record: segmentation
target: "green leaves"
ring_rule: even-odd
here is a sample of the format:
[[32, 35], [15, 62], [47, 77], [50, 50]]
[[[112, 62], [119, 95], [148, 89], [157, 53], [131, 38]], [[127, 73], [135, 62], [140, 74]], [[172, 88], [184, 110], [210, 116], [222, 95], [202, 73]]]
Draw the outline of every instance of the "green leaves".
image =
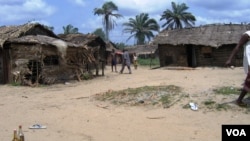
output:
[[195, 16], [191, 15], [193, 14], [185, 11], [188, 10], [189, 7], [184, 3], [180, 4], [176, 4], [175, 2], [172, 2], [172, 11], [168, 9], [165, 11], [163, 13], [160, 19], [161, 20], [166, 20], [166, 23], [163, 24], [162, 27], [166, 27], [166, 29], [182, 29], [184, 27], [183, 24], [187, 27], [192, 27], [195, 23], [196, 19]]
[[140, 14], [135, 16], [135, 19], [131, 18], [129, 18], [129, 22], [124, 23], [123, 26], [125, 27], [123, 30], [124, 33], [128, 33], [132, 34], [127, 40], [127, 41], [133, 37], [136, 39], [136, 44], [138, 45], [143, 44], [146, 42], [146, 38], [149, 42], [150, 40], [150, 39], [154, 37], [153, 31], [154, 31], [158, 32], [160, 27], [155, 19], [150, 19], [148, 14], [146, 13], [142, 13]]

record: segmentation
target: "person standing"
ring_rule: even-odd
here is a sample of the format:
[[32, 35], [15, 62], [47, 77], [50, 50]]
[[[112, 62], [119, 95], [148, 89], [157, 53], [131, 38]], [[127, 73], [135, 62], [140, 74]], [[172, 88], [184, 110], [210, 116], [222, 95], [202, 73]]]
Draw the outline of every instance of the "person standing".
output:
[[133, 55], [133, 60], [134, 68], [137, 69], [138, 63], [137, 58], [138, 60], [137, 54], [135, 52]]
[[246, 104], [242, 101], [245, 96], [249, 91], [250, 93], [250, 31], [246, 31], [241, 37], [239, 41], [233, 50], [227, 61], [225, 62], [225, 66], [227, 66], [231, 65], [232, 58], [235, 56], [239, 49], [239, 48], [244, 47], [244, 54], [243, 61], [243, 65], [246, 75], [245, 82], [244, 80], [243, 89], [242, 87], [241, 92], [237, 100], [236, 99], [236, 104], [240, 106], [246, 106]]
[[112, 73], [114, 68], [115, 70], [116, 73], [117, 71], [117, 66], [116, 68], [117, 63], [117, 59], [115, 50], [113, 49], [112, 48], [111, 57], [111, 67]]
[[122, 67], [120, 71], [121, 75], [123, 72], [126, 65], [129, 71], [129, 74], [133, 74], [132, 73], [130, 66], [130, 62], [131, 64], [129, 54], [127, 50], [123, 49], [122, 60]]

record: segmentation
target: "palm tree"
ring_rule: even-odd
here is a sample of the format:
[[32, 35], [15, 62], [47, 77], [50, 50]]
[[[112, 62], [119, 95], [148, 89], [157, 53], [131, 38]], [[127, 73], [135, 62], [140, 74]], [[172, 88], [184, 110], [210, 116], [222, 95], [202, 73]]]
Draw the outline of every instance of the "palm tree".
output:
[[177, 4], [174, 2], [172, 2], [172, 11], [168, 9], [165, 11], [163, 13], [160, 20], [166, 20], [167, 22], [162, 25], [163, 29], [166, 25], [166, 29], [182, 29], [183, 27], [183, 23], [184, 23], [186, 27], [193, 27], [191, 26], [195, 24], [196, 19], [190, 12], [186, 12], [186, 10], [190, 7], [187, 7], [185, 3], [175, 5]]
[[136, 43], [137, 45], [144, 44], [146, 42], [146, 38], [149, 42], [150, 40], [150, 39], [154, 37], [153, 31], [157, 31], [158, 32], [160, 27], [159, 26], [155, 19], [150, 19], [147, 13], [141, 13], [140, 15], [136, 15], [135, 19], [131, 18], [129, 18], [129, 22], [122, 24], [126, 27], [123, 30], [124, 33], [128, 33], [132, 34], [127, 40], [127, 41], [133, 37], [136, 39]]
[[68, 26], [63, 26], [64, 34], [78, 33], [78, 28], [77, 28], [70, 24], [66, 25]]
[[106, 37], [106, 41], [109, 41], [109, 31], [110, 31], [115, 28], [114, 27], [116, 24], [115, 19], [114, 21], [112, 17], [119, 18], [123, 16], [117, 13], [113, 13], [114, 11], [118, 11], [118, 7], [111, 1], [108, 2], [105, 2], [102, 7], [103, 8], [95, 8], [94, 11], [94, 15], [99, 15], [97, 16], [102, 15], [103, 17], [103, 26], [105, 30]]

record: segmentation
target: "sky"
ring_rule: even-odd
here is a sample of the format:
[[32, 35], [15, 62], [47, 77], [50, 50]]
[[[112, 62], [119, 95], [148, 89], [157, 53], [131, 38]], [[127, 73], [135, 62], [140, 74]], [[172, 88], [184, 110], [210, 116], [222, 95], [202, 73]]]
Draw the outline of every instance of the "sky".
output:
[[[70, 24], [78, 28], [80, 32], [85, 34], [94, 32], [98, 28], [102, 28], [102, 17], [93, 14], [94, 8], [101, 8], [102, 6], [107, 0], [0, 0], [0, 26], [18, 25], [27, 23], [28, 22], [39, 22], [39, 23], [54, 27], [53, 31], [57, 34], [63, 33], [63, 26], [66, 26]], [[172, 10], [171, 3], [172, 1], [178, 4], [184, 3], [189, 7], [187, 11], [193, 14], [196, 18], [195, 26], [199, 26], [209, 24], [225, 24], [232, 23], [236, 24], [245, 23], [250, 23], [250, 0], [210, 0], [206, 1], [202, 0], [113, 0], [112, 2], [116, 4], [119, 10], [116, 12], [124, 16], [123, 18], [115, 19], [117, 24], [114, 29], [110, 33], [110, 40], [116, 43], [120, 43], [122, 42], [126, 44], [133, 45], [136, 41], [132, 38], [127, 41], [130, 34], [123, 33], [124, 28], [122, 24], [128, 21], [129, 18], [133, 18], [141, 13], [148, 13], [150, 18], [154, 18], [161, 27], [165, 21], [165, 20], [160, 21], [161, 16], [166, 9]]]

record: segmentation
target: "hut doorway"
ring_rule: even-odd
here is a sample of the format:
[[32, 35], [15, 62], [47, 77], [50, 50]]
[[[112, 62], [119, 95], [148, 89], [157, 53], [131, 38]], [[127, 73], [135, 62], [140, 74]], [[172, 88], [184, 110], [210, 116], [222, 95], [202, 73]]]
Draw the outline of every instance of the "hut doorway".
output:
[[28, 64], [28, 67], [31, 72], [32, 73], [26, 76], [25, 77], [30, 80], [31, 80], [32, 83], [36, 83], [40, 81], [39, 80], [42, 68], [41, 62], [39, 62], [35, 60], [30, 60]]
[[0, 50], [0, 84], [4, 84], [3, 83], [4, 76], [3, 78], [4, 75], [3, 68], [3, 52], [1, 48]]
[[188, 67], [196, 67], [196, 61], [195, 48], [191, 45], [187, 45], [186, 50], [187, 57], [187, 61]]

